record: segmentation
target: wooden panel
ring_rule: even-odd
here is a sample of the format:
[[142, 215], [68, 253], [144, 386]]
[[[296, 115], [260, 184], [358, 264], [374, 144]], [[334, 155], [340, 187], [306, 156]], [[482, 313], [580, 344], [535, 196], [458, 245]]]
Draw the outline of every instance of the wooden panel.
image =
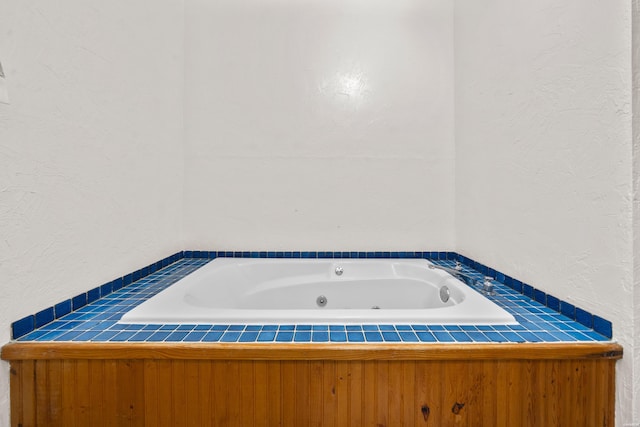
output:
[[[268, 394], [267, 399], [268, 413], [267, 426], [273, 426], [282, 425], [283, 417], [283, 400], [289, 400], [282, 387], [282, 364], [278, 361], [271, 361], [266, 365], [268, 381]], [[263, 362], [256, 362], [257, 364], [261, 364]]]
[[[103, 412], [105, 415], [104, 426], [117, 425], [118, 404], [118, 400], [120, 397], [119, 385], [117, 379], [117, 360], [105, 360], [103, 368], [104, 376], [100, 382], [96, 377], [94, 386], [99, 386], [100, 383], [104, 384], [103, 390]], [[114, 414], [116, 417], [114, 420]]]
[[296, 375], [296, 362], [292, 361], [283, 361], [281, 364], [281, 391], [282, 425], [286, 427], [296, 427], [296, 421], [295, 414], [296, 408], [296, 401], [298, 397], [296, 393], [296, 384], [297, 380]]
[[614, 418], [615, 359], [548, 360], [432, 361], [374, 361], [179, 360], [66, 360], [14, 361], [11, 367], [11, 422], [13, 426], [171, 426], [188, 425], [263, 426], [267, 425], [300, 426], [484, 426], [612, 426]]
[[479, 344], [372, 344], [342, 344], [322, 343], [289, 344], [221, 343], [56, 343], [15, 342], [7, 344], [3, 347], [1, 356], [3, 360], [70, 359], [156, 359], [209, 360], [404, 360], [494, 360], [507, 359], [530, 360], [593, 359], [597, 358], [618, 359], [622, 358], [622, 347], [614, 343], [579, 343], [573, 344], [559, 343]]
[[227, 361], [215, 361], [213, 365], [214, 397], [213, 411], [214, 415], [214, 425], [230, 425], [228, 410], [229, 402], [227, 390], [227, 384], [231, 381], [236, 380], [232, 377], [228, 376]]

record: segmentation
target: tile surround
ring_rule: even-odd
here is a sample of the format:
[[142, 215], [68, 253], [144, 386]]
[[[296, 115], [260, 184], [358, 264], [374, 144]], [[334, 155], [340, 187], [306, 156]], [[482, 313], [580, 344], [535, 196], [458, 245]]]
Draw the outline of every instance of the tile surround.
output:
[[[13, 338], [23, 341], [159, 342], [318, 342], [373, 342], [440, 342], [464, 343], [577, 342], [609, 341], [612, 336], [612, 326], [610, 322], [502, 273], [454, 252], [343, 252], [261, 251], [257, 252], [223, 251], [183, 251], [171, 256], [17, 321], [12, 324]], [[387, 324], [373, 325], [236, 325], [191, 325], [179, 324], [137, 325], [116, 323], [124, 313], [213, 259], [219, 257], [280, 258], [425, 258], [442, 265], [453, 266], [457, 260], [463, 264], [465, 272], [479, 279], [489, 275], [494, 279], [497, 295], [489, 298], [513, 314], [519, 323], [515, 325], [391, 325]]]

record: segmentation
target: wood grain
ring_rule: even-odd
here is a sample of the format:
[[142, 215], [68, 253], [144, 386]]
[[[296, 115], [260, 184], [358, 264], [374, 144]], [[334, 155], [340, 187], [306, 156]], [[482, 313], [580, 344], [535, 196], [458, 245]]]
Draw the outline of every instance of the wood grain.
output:
[[590, 342], [576, 343], [463, 344], [357, 344], [309, 343], [299, 344], [213, 343], [59, 343], [14, 342], [5, 345], [2, 349], [1, 358], [5, 360], [82, 359], [153, 359], [238, 360], [452, 360], [489, 360], [504, 359], [531, 360], [592, 359], [596, 358], [617, 359], [622, 358], [622, 348], [619, 344]]
[[547, 357], [476, 359], [466, 360], [450, 356], [440, 360], [408, 349], [408, 354], [396, 360], [389, 359], [391, 353], [381, 349], [367, 360], [352, 360], [353, 354], [341, 348], [329, 349], [327, 359], [308, 358], [308, 348], [294, 358], [294, 352], [285, 351], [287, 358], [223, 359], [218, 356], [237, 353], [227, 349], [216, 355], [200, 359], [189, 357], [175, 359], [161, 358], [142, 357], [108, 359], [104, 357], [72, 358], [54, 358], [16, 359], [11, 360], [11, 425], [16, 426], [207, 426], [423, 426], [586, 426], [612, 426], [614, 421], [615, 389], [615, 347], [605, 343], [600, 350], [579, 348], [571, 359], [568, 351], [546, 346], [542, 351], [563, 355], [557, 360]]

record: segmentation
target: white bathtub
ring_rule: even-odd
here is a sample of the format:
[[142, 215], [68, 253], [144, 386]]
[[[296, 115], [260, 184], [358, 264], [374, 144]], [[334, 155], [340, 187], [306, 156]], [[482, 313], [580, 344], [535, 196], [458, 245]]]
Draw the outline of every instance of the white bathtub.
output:
[[[422, 259], [401, 260], [395, 259], [272, 259], [218, 258], [185, 277], [124, 315], [120, 322], [137, 324], [194, 323], [219, 324], [241, 323], [246, 324], [279, 324], [286, 323], [327, 324], [408, 323], [431, 324], [517, 324], [513, 316], [475, 290], [443, 271], [428, 268], [430, 262]], [[449, 299], [445, 303], [440, 296], [444, 286], [448, 289]]]

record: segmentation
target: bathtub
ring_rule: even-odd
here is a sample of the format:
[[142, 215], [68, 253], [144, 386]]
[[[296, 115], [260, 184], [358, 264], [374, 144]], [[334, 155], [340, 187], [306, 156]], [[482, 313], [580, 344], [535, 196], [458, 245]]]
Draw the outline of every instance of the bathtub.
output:
[[274, 259], [217, 258], [180, 280], [123, 315], [120, 323], [147, 324], [184, 323], [195, 324], [284, 324], [363, 324], [400, 323], [476, 325], [487, 324], [517, 324], [512, 315], [477, 291], [444, 271], [429, 268], [430, 262], [423, 259]]

